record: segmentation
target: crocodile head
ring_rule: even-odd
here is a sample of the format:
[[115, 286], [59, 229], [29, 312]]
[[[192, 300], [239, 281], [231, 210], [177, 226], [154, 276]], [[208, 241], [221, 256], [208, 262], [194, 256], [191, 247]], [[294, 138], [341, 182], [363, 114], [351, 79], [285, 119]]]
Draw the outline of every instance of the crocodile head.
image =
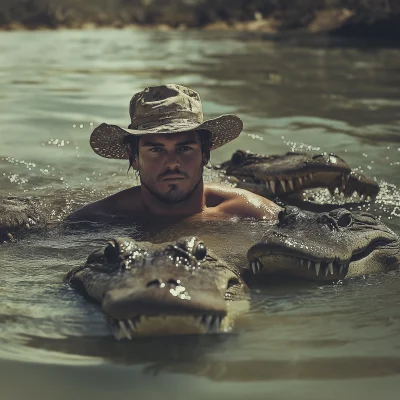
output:
[[43, 200], [33, 197], [0, 196], [0, 243], [7, 241], [13, 241], [16, 234], [31, 229], [45, 226], [47, 219], [47, 211]]
[[269, 275], [285, 275], [317, 281], [334, 281], [348, 277], [358, 276], [371, 273], [384, 272], [398, 267], [400, 260], [400, 245], [399, 238], [377, 218], [367, 212], [350, 212], [342, 207], [326, 213], [316, 213], [301, 210], [296, 207], [287, 207], [279, 213], [279, 221], [277, 225], [271, 228], [261, 240], [250, 248], [248, 252], [248, 258], [253, 272]]
[[100, 304], [108, 319], [113, 333], [117, 339], [126, 338], [131, 339], [136, 336], [150, 335], [196, 334], [226, 332], [232, 328], [235, 316], [248, 306], [248, 289], [237, 271], [207, 249], [203, 242], [194, 237], [180, 239], [174, 242], [161, 244], [154, 244], [147, 242], [137, 242], [128, 238], [117, 238], [112, 240], [103, 248], [92, 253], [84, 266], [75, 268], [68, 273], [67, 280], [75, 287], [82, 290], [89, 298]]
[[341, 158], [334, 154], [324, 154], [312, 155], [304, 153], [290, 152], [283, 155], [263, 156], [246, 151], [238, 150], [232, 155], [231, 159], [216, 167], [224, 171], [230, 177], [230, 181], [237, 184], [237, 186], [267, 197], [286, 197], [290, 195], [301, 193], [304, 189], [321, 188], [327, 188], [332, 194], [336, 189], [348, 196], [356, 191], [362, 195], [374, 197], [380, 191], [377, 183], [361, 174], [353, 173], [347, 163]]

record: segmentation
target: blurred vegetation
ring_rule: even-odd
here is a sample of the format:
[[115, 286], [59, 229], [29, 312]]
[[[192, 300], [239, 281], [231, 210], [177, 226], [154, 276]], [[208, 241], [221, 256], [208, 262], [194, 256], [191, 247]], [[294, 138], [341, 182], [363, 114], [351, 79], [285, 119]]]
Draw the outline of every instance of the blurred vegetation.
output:
[[366, 34], [370, 31], [387, 35], [400, 35], [400, 0], [394, 0], [194, 0], [1, 0], [0, 9], [0, 27], [7, 29], [28, 28], [28, 29], [65, 27], [72, 28], [80, 28], [92, 25], [122, 27], [130, 24], [151, 26], [164, 25], [175, 28], [180, 27], [196, 28], [221, 23], [226, 28], [244, 27], [243, 23], [258, 20], [258, 24], [249, 25], [254, 30], [266, 28], [262, 21], [273, 21], [268, 26], [268, 30], [277, 31], [296, 29], [304, 29], [317, 32], [333, 32], [349, 34]]

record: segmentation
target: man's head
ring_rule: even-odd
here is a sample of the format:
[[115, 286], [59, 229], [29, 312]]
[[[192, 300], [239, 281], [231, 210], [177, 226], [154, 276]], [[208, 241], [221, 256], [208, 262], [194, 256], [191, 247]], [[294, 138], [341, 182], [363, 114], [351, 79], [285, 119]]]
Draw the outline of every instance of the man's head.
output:
[[158, 134], [130, 137], [125, 138], [128, 149], [130, 166], [139, 172], [141, 185], [160, 200], [169, 203], [180, 203], [189, 197], [196, 189], [202, 180], [203, 168], [207, 163], [210, 157], [210, 149], [212, 145], [209, 132], [202, 130], [169, 134]]
[[150, 135], [174, 135], [180, 133], [199, 131], [208, 131], [211, 143], [210, 150], [220, 147], [234, 139], [239, 135], [243, 127], [242, 121], [236, 115], [224, 115], [205, 121], [203, 116], [201, 100], [199, 94], [193, 90], [181, 85], [168, 84], [159, 86], [146, 88], [133, 96], [129, 107], [131, 122], [128, 129], [115, 125], [102, 124], [95, 128], [90, 139], [91, 146], [96, 153], [105, 158], [127, 159], [131, 156], [127, 148], [127, 143], [131, 141], [135, 142], [137, 137], [142, 137]]

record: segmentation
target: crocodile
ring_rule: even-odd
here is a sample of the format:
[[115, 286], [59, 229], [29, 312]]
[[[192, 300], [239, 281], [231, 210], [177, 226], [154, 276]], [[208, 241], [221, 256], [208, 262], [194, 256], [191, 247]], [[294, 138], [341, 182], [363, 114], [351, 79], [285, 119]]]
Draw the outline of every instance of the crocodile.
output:
[[304, 190], [316, 188], [327, 188], [333, 196], [336, 191], [349, 198], [355, 191], [365, 201], [368, 197], [375, 199], [379, 191], [379, 185], [372, 179], [356, 171], [352, 171], [349, 165], [340, 157], [334, 154], [311, 154], [296, 152], [288, 152], [283, 155], [276, 155], [268, 156], [255, 154], [249, 151], [237, 150], [230, 159], [212, 168], [224, 171], [229, 182], [236, 184], [237, 186], [268, 198], [286, 198], [291, 195], [301, 195]]
[[42, 198], [34, 197], [1, 196], [0, 196], [0, 243], [14, 240], [14, 235], [33, 228], [42, 227], [46, 225], [48, 220], [47, 209]]
[[231, 331], [236, 317], [249, 307], [249, 289], [241, 277], [239, 269], [229, 265], [208, 249], [202, 241], [195, 237], [186, 237], [169, 243], [155, 244], [148, 242], [139, 242], [129, 238], [116, 238], [108, 242], [103, 248], [96, 250], [90, 254], [85, 264], [69, 271], [65, 280], [90, 299], [99, 304], [106, 316], [112, 332], [117, 339], [132, 339], [139, 336], [148, 336], [186, 334], [220, 333]]
[[378, 218], [366, 212], [358, 211], [352, 212], [341, 207], [328, 212], [317, 213], [301, 210], [296, 207], [289, 206], [278, 213], [278, 223], [269, 229], [260, 241], [253, 245], [248, 251], [247, 255], [252, 272], [258, 276], [290, 276], [296, 279], [301, 278], [314, 281], [324, 281], [329, 282], [373, 273], [386, 272], [398, 268], [400, 264], [400, 242], [398, 236], [381, 222]]

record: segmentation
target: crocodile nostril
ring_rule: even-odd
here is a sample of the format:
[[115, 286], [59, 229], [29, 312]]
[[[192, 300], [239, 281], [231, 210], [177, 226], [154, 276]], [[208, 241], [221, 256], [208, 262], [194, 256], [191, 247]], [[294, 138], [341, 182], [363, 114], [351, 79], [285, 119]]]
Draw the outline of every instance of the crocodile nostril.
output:
[[153, 280], [148, 282], [146, 286], [147, 288], [152, 287], [160, 287], [161, 285], [161, 281], [159, 279], [155, 279]]
[[173, 279], [169, 279], [167, 282], [167, 283], [169, 286], [173, 286], [175, 287], [179, 286], [179, 285], [178, 281]]

